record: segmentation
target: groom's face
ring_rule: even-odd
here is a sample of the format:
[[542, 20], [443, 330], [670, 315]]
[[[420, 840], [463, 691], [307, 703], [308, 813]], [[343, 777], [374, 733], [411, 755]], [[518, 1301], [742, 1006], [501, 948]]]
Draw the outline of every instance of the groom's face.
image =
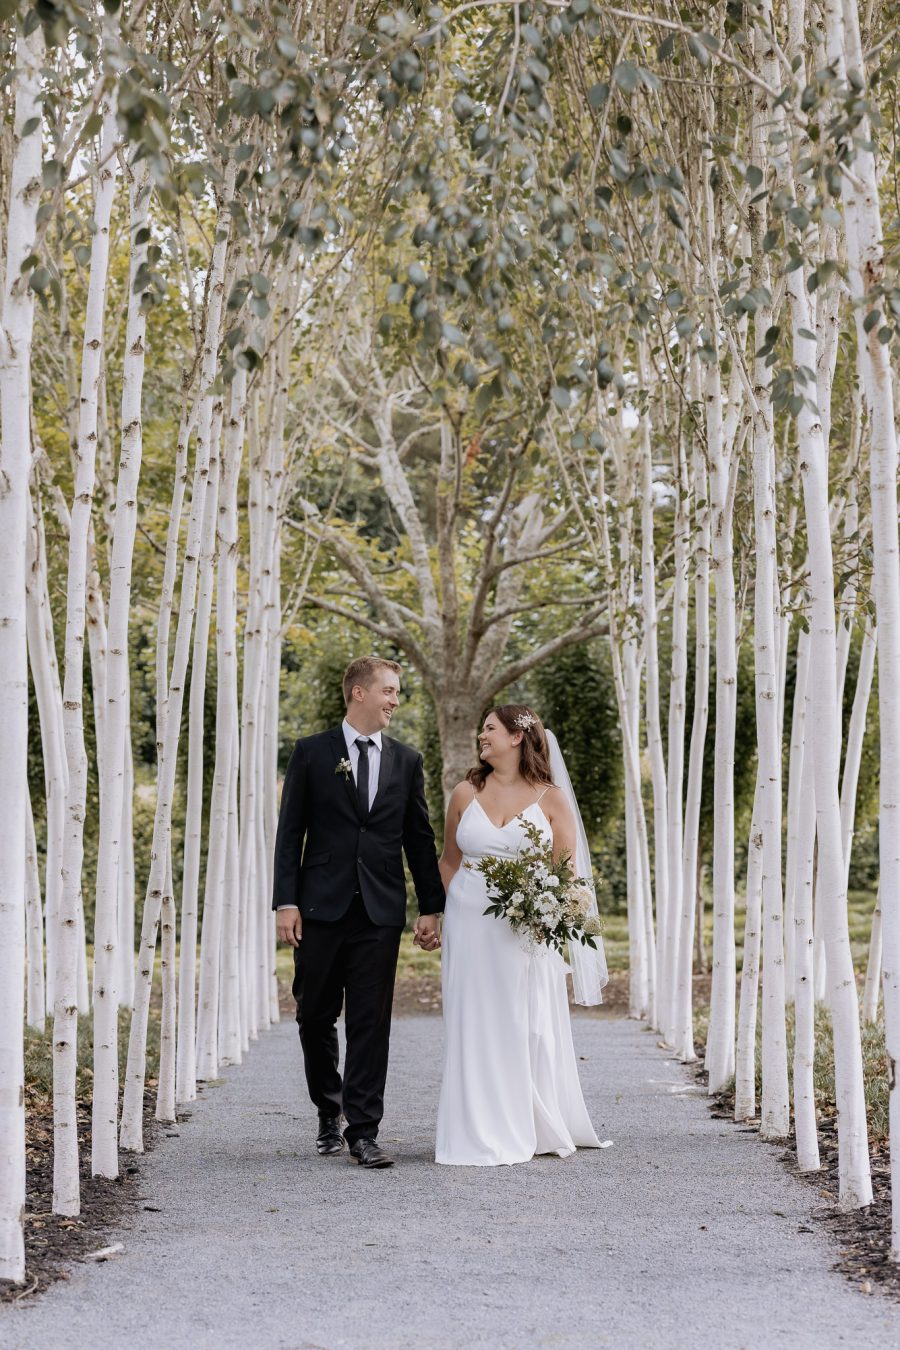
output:
[[379, 668], [368, 686], [358, 685], [354, 687], [348, 717], [357, 728], [367, 734], [385, 730], [389, 727], [394, 713], [399, 705], [400, 683], [398, 675], [388, 668]]

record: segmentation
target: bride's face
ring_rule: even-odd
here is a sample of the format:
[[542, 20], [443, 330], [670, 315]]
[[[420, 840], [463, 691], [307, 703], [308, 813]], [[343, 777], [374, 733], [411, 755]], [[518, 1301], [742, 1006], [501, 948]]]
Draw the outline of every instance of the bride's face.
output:
[[493, 764], [500, 760], [518, 755], [518, 750], [522, 737], [522, 732], [510, 733], [501, 721], [493, 714], [488, 714], [479, 736], [479, 753], [482, 761]]

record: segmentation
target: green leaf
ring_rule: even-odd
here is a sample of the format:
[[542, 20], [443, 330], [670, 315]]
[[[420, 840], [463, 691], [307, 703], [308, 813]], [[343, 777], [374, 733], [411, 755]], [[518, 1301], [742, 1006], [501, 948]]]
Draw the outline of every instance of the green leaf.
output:
[[640, 82], [640, 70], [632, 61], [626, 61], [618, 64], [613, 70], [613, 81], [628, 94], [634, 92]]
[[48, 269], [44, 266], [39, 266], [33, 271], [29, 280], [29, 287], [38, 293], [42, 292], [49, 286], [51, 279], [51, 275]]
[[867, 334], [880, 323], [882, 318], [880, 310], [875, 309], [869, 312], [866, 316], [863, 322], [863, 330]]
[[763, 182], [764, 176], [762, 170], [756, 164], [749, 164], [745, 173], [746, 180], [753, 191], [757, 190]]
[[564, 387], [559, 385], [554, 385], [551, 389], [550, 394], [552, 401], [561, 409], [568, 409], [571, 405], [572, 401], [570, 391]]
[[41, 124], [41, 117], [33, 117], [26, 120], [22, 128], [21, 135], [23, 138], [32, 134]]
[[608, 83], [604, 82], [599, 82], [592, 85], [588, 92], [588, 100], [590, 107], [596, 110], [602, 107], [606, 102], [609, 96], [610, 88]]
[[456, 327], [445, 321], [442, 325], [442, 331], [444, 339], [452, 345], [463, 347], [466, 345], [466, 339], [462, 332]]
[[673, 54], [675, 47], [675, 34], [669, 34], [659, 45], [657, 49], [657, 56], [659, 61], [664, 61], [669, 59]]

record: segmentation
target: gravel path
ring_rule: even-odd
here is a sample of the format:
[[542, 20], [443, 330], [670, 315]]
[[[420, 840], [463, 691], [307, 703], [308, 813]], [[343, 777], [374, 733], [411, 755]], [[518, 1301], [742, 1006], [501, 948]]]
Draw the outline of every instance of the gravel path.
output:
[[900, 1345], [900, 1309], [876, 1294], [866, 1298], [829, 1269], [834, 1251], [818, 1226], [806, 1232], [816, 1192], [787, 1175], [774, 1150], [711, 1115], [686, 1076], [635, 1023], [582, 1017], [574, 1025], [586, 1096], [601, 1138], [613, 1138], [614, 1148], [505, 1169], [452, 1169], [432, 1164], [432, 1143], [440, 1064], [440, 1021], [415, 1016], [395, 1021], [388, 1107], [381, 1138], [399, 1159], [395, 1169], [368, 1174], [344, 1157], [321, 1161], [312, 1148], [315, 1119], [302, 1087], [295, 1027], [288, 1022], [265, 1036], [222, 1086], [208, 1088], [175, 1138], [162, 1136], [142, 1167], [147, 1210], [112, 1240], [124, 1242], [124, 1254], [102, 1265], [81, 1265], [33, 1305], [0, 1308], [0, 1346], [39, 1350], [114, 1350], [164, 1346], [169, 1350], [439, 1350], [624, 1347], [628, 1350], [861, 1346], [871, 1350]]

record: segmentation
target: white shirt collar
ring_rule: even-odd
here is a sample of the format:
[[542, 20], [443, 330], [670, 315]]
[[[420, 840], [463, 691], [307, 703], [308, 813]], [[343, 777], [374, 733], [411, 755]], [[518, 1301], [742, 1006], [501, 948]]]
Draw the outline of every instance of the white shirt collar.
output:
[[[342, 729], [348, 750], [353, 746], [357, 738], [364, 734], [353, 727], [345, 718], [342, 723]], [[365, 738], [374, 743], [380, 754], [382, 748], [382, 733], [380, 730], [370, 734]]]

